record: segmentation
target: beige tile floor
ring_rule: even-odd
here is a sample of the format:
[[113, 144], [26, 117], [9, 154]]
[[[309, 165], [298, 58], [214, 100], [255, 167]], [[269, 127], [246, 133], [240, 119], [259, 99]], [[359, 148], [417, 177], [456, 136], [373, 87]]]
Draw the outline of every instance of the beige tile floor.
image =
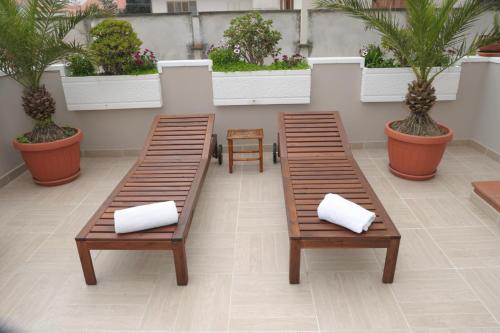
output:
[[74, 236], [133, 163], [133, 158], [83, 158], [81, 178], [70, 184], [53, 188], [36, 187], [25, 173], [0, 191], [0, 328], [14, 328], [23, 332], [136, 332], [233, 331], [445, 333], [500, 333], [500, 221], [493, 221], [469, 200], [471, 180], [500, 179], [500, 164], [468, 146], [453, 146], [448, 149], [437, 178], [426, 182], [410, 182], [396, 178], [388, 173], [385, 149], [354, 150], [356, 158], [403, 235], [395, 282], [391, 285], [381, 284], [384, 251], [367, 249], [311, 250], [303, 252], [302, 284], [288, 285], [288, 238], [279, 165], [272, 165], [267, 154], [264, 174], [259, 174], [255, 165], [238, 165], [232, 175], [227, 174], [227, 164], [220, 168], [213, 160], [198, 204], [188, 242], [189, 286], [176, 287], [171, 253], [98, 251], [93, 253], [99, 285], [85, 286], [74, 242]]

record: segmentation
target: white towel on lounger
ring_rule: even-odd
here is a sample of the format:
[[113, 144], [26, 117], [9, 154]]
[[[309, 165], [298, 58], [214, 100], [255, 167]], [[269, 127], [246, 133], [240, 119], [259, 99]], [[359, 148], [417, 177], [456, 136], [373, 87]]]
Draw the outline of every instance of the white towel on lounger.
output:
[[367, 230], [375, 219], [376, 214], [336, 194], [328, 193], [324, 198], [318, 207], [317, 212], [320, 219], [342, 226], [353, 231], [353, 232], [360, 233]]
[[115, 231], [117, 233], [126, 233], [139, 231], [174, 224], [178, 222], [178, 214], [175, 202], [173, 201], [165, 201], [167, 202], [162, 202], [138, 206], [114, 211]]

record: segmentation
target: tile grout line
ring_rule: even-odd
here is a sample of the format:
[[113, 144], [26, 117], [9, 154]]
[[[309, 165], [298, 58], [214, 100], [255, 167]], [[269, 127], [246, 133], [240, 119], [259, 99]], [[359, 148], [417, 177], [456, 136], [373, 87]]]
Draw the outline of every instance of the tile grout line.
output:
[[[57, 227], [55, 227], [53, 231], [49, 233], [46, 234], [48, 234], [47, 238], [43, 240], [39, 246], [38, 246], [24, 262], [26, 263], [30, 261], [33, 257], [37, 251], [41, 249], [43, 245], [45, 245], [49, 238], [53, 236], [58, 228], [60, 226], [64, 223], [64, 219]], [[71, 209], [67, 216], [69, 216], [68, 217], [80, 207], [85, 199], [91, 194], [87, 193], [73, 209]], [[6, 318], [9, 318], [15, 309], [18, 305], [18, 304], [14, 307], [12, 307], [11, 312], [10, 310]], [[55, 298], [51, 300], [50, 299], [48, 307], [49, 306], [50, 307], [56, 299]], [[37, 282], [40, 281], [41, 277], [37, 278]]]
[[[432, 236], [427, 229], [424, 228], [424, 229], [426, 233], [442, 253], [449, 263], [452, 265], [453, 269], [460, 278], [468, 287], [471, 292], [476, 296], [477, 300], [484, 308], [497, 324], [500, 327], [500, 323], [490, 310], [483, 301], [471, 285], [465, 278], [461, 273], [459, 268], [456, 265], [445, 252], [440, 245]], [[456, 200], [456, 197], [452, 194]], [[473, 216], [475, 216], [474, 213]]]
[[[407, 207], [411, 215], [421, 224], [422, 228], [414, 228], [419, 230], [423, 229], [427, 233], [425, 229], [425, 225], [422, 224], [420, 220], [415, 214], [404, 198], [401, 195], [397, 189], [387, 176], [378, 166], [373, 160], [372, 162], [381, 174], [382, 174], [383, 178], [387, 180], [390, 186], [394, 191], [403, 204]], [[392, 284], [389, 287], [389, 289], [393, 298], [394, 299], [399, 310], [402, 314], [406, 324], [408, 328], [411, 332], [415, 332], [410, 324], [407, 316], [403, 310], [399, 300], [394, 292]], [[379, 267], [379, 269], [383, 269], [382, 265], [377, 259], [376, 262]], [[379, 200], [383, 203], [382, 199]], [[430, 239], [434, 242], [432, 238]], [[441, 253], [443, 251], [440, 249]], [[372, 158], [369, 159], [372, 160]]]
[[239, 172], [239, 181], [238, 202], [236, 214], [236, 223], [234, 231], [233, 248], [232, 264], [231, 275], [231, 285], [229, 289], [228, 315], [226, 327], [225, 331], [230, 332], [230, 326], [232, 315], [231, 317], [232, 309], [232, 298], [234, 283], [235, 268], [236, 260], [235, 261], [236, 255], [236, 239], [238, 232], [239, 221], [239, 217], [241, 201], [242, 188], [243, 174], [241, 169]]
[[[55, 227], [53, 231], [49, 233], [48, 234], [47, 238], [36, 248], [26, 260], [25, 262], [29, 262], [33, 257], [36, 252], [41, 249], [43, 245], [45, 245], [49, 238], [53, 236], [58, 228], [60, 226], [64, 224], [64, 220], [56, 227]], [[84, 200], [88, 197], [90, 193], [87, 193], [73, 209], [71, 209], [67, 216], [68, 217], [76, 211], [82, 204]]]
[[[426, 233], [430, 238], [433, 242], [443, 254], [450, 264], [452, 265], [453, 269], [464, 283], [468, 286], [471, 291], [476, 297], [479, 302], [485, 309], [490, 315], [497, 324], [500, 325], [500, 321], [496, 318], [477, 293], [469, 282], [465, 278], [462, 274], [460, 269], [458, 268], [444, 251], [438, 242], [434, 239], [425, 226], [424, 225], [424, 229]], [[466, 207], [464, 208], [473, 216], [478, 219], [481, 225], [491, 232], [496, 236], [494, 232], [490, 228], [490, 227], [483, 222], [481, 218], [479, 218], [470, 208]], [[454, 199], [458, 202], [460, 202], [460, 198], [451, 191], [449, 191]], [[453, 158], [459, 158], [457, 157], [452, 154]], [[407, 204], [404, 198], [403, 201]], [[468, 226], [471, 227], [478, 227], [476, 226]], [[488, 156], [485, 153], [484, 156]], [[413, 212], [410, 207], [410, 211]], [[462, 227], [467, 227], [466, 225]]]
[[[310, 281], [308, 272], [308, 268], [306, 268], [306, 272], [305, 273], [308, 278], [307, 281], [309, 285], [309, 292], [310, 290], [313, 305], [318, 332], [322, 332], [319, 320], [319, 316], [318, 309], [316, 302], [315, 296], [314, 295], [312, 283]], [[305, 252], [304, 250], [304, 254], [305, 256]]]
[[478, 301], [490, 315], [497, 324], [499, 326], [500, 326], [500, 322], [493, 314], [480, 297], [469, 282], [462, 275], [459, 268], [454, 264], [448, 256], [442, 249], [440, 245], [435, 241], [427, 230], [426, 231], [426, 232], [436, 244], [440, 250], [451, 264], [452, 265], [454, 270], [463, 282], [467, 285], [470, 290], [476, 297]]
[[[500, 323], [490, 310], [482, 300], [479, 295], [478, 295], [474, 289], [461, 273], [459, 268], [456, 265], [445, 252], [440, 245], [432, 236], [426, 228], [424, 228], [425, 233], [429, 236], [432, 241], [437, 247], [451, 265], [453, 269], [460, 278], [468, 287], [471, 292], [476, 296], [477, 300], [484, 308], [497, 324], [498, 325], [500, 326]], [[452, 193], [453, 198], [458, 201], [458, 200], [454, 194]], [[473, 216], [477, 217], [477, 216], [473, 214]], [[466, 210], [468, 210], [467, 207]]]
[[[500, 238], [500, 237], [494, 230], [492, 226], [484, 222], [482, 218], [474, 212], [473, 213], [472, 209], [466, 206], [464, 206], [465, 209], [480, 222], [480, 226], [482, 226], [484, 227], [494, 235], [496, 239]], [[479, 210], [483, 211], [483, 209], [479, 207], [473, 202], [470, 199], [470, 192], [469, 197], [468, 197], [464, 199], [468, 199], [471, 203], [473, 205]], [[459, 202], [460, 197], [456, 197]], [[483, 214], [485, 214], [484, 211]]]
[[469, 287], [472, 292], [477, 298], [479, 302], [492, 317], [495, 322], [497, 323], [498, 327], [500, 327], [500, 320], [497, 319], [493, 313], [489, 308], [484, 302], [479, 295], [472, 286], [462, 274], [460, 271], [464, 269], [458, 269], [457, 267], [456, 271], [459, 276], [465, 284]]

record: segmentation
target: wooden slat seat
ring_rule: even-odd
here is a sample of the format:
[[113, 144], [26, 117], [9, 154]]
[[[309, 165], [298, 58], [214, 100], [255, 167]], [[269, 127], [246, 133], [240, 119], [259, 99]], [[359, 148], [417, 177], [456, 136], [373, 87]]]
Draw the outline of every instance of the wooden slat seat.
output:
[[[214, 114], [209, 115], [157, 116], [154, 121], [141, 156], [128, 173], [77, 236], [76, 240], [86, 283], [91, 285], [97, 283], [89, 250], [109, 249], [114, 250], [173, 250], [174, 260], [178, 285], [186, 285], [188, 281], [185, 247], [185, 243], [196, 203], [209, 164], [213, 149], [216, 145], [216, 136], [212, 135], [214, 119]], [[120, 209], [169, 200], [175, 201], [179, 215], [178, 224], [125, 234], [115, 234], [113, 213]]]
[[[280, 154], [290, 241], [290, 283], [300, 283], [300, 253], [302, 248], [388, 248], [382, 282], [389, 283], [393, 281], [400, 239], [400, 235], [387, 213], [358, 166], [351, 152], [338, 112], [309, 112], [307, 113], [280, 113], [279, 118], [278, 149]], [[376, 219], [367, 232], [358, 234], [340, 226], [321, 220], [317, 217], [317, 207], [327, 193], [336, 193], [376, 213]]]

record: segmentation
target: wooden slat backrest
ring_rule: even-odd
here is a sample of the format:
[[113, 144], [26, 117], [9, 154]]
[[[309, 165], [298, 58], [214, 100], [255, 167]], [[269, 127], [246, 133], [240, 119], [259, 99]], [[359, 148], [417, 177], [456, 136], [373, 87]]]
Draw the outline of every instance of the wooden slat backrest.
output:
[[[190, 116], [156, 116], [139, 159], [79, 234], [76, 239], [109, 240], [178, 240], [185, 238], [189, 230], [193, 212], [210, 159], [210, 146], [213, 129], [214, 114]], [[179, 223], [175, 225], [147, 230], [135, 233], [118, 235], [114, 232], [114, 225], [113, 214], [114, 210], [168, 200], [175, 200], [179, 214]]]
[[280, 133], [283, 133], [287, 135], [280, 135], [280, 148], [281, 156], [286, 158], [291, 157], [312, 158], [350, 154], [352, 154], [349, 145], [346, 134], [344, 129], [338, 112], [308, 112], [304, 113], [281, 113], [278, 120]]
[[[338, 112], [314, 112], [309, 118], [308, 113], [283, 113], [279, 115], [279, 132], [281, 164], [290, 238], [322, 239], [326, 237], [339, 239], [357, 237], [374, 239], [378, 237], [385, 238], [399, 235], [391, 220], [354, 159]], [[339, 194], [377, 213], [377, 219], [368, 232], [359, 235], [339, 226], [321, 221], [317, 216], [317, 207], [325, 194], [330, 192]], [[289, 125], [306, 124], [307, 131], [300, 137], [296, 136], [297, 130]], [[321, 137], [314, 136], [316, 128], [308, 124], [318, 125], [320, 129], [327, 129], [336, 135], [331, 137], [330, 132], [320, 131]], [[296, 147], [303, 148], [297, 151]]]

